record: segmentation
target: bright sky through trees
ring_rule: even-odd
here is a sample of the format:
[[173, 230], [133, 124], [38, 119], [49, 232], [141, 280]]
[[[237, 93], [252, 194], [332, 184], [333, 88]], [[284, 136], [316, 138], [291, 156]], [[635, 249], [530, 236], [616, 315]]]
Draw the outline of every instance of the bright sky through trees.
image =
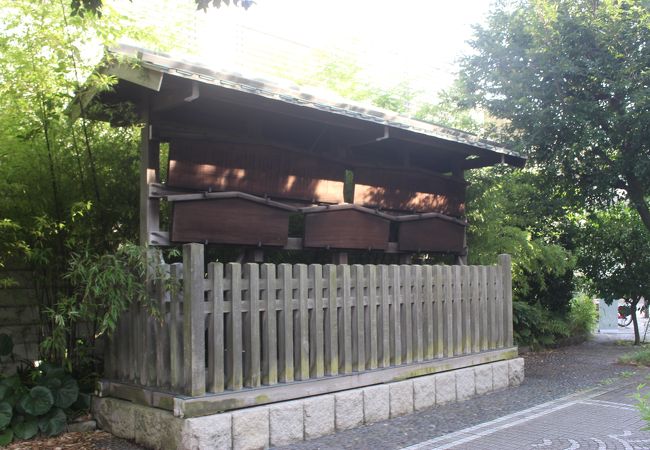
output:
[[405, 82], [424, 94], [424, 98], [432, 98], [436, 92], [450, 84], [456, 69], [455, 61], [459, 54], [468, 49], [464, 42], [471, 37], [471, 25], [483, 21], [490, 5], [490, 0], [413, 0], [405, 3], [385, 0], [260, 0], [248, 10], [232, 7], [210, 8], [206, 13], [194, 11], [194, 3], [189, 0], [139, 0], [135, 1], [117, 0], [118, 9], [140, 17], [149, 24], [157, 24], [160, 33], [169, 33], [173, 27], [178, 38], [177, 55], [192, 53], [192, 58], [205, 62], [213, 67], [240, 71], [246, 74], [281, 77], [289, 73], [294, 79], [313, 72], [323, 61], [338, 59], [357, 62], [370, 82], [381, 87], [388, 87]]

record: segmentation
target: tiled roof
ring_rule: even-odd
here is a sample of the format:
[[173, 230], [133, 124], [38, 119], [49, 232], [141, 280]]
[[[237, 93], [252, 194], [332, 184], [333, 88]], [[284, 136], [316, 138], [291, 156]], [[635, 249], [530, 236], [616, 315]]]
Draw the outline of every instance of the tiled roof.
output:
[[163, 54], [131, 46], [122, 45], [109, 51], [117, 57], [133, 59], [143, 68], [229, 89], [240, 91], [291, 104], [312, 108], [355, 119], [379, 124], [391, 128], [400, 129], [444, 140], [463, 144], [497, 153], [522, 162], [526, 159], [517, 153], [503, 147], [496, 143], [481, 139], [474, 135], [458, 130], [412, 119], [381, 109], [358, 104], [316, 97], [294, 86], [283, 86], [281, 82], [244, 76], [236, 72], [216, 71], [198, 63], [175, 59]]

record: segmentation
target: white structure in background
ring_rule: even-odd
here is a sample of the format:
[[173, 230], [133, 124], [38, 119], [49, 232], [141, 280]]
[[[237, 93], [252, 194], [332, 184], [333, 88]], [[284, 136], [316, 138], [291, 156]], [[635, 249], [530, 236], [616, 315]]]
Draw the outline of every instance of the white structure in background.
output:
[[600, 332], [608, 330], [618, 330], [618, 309], [619, 303], [618, 301], [614, 302], [610, 305], [606, 304], [604, 299], [599, 299], [599, 314], [598, 331]]

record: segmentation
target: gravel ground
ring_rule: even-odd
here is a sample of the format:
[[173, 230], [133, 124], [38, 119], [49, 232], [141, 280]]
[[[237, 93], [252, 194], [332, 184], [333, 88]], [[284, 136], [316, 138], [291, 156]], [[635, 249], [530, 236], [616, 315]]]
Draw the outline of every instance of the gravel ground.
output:
[[[630, 337], [619, 334], [597, 335], [589, 341], [579, 345], [553, 350], [524, 354], [526, 369], [526, 378], [521, 386], [471, 399], [467, 401], [438, 407], [410, 415], [339, 433], [322, 438], [282, 448], [299, 450], [334, 449], [397, 449], [487, 421], [555, 399], [577, 391], [605, 383], [613, 383], [618, 378], [650, 373], [650, 369], [617, 364], [617, 358], [622, 354], [634, 349], [620, 340]], [[104, 433], [97, 432], [79, 434], [77, 446], [68, 447], [74, 439], [69, 433], [61, 437], [61, 445], [56, 445], [53, 440], [43, 441], [41, 446], [38, 441], [16, 445], [13, 449], [29, 449], [76, 448], [92, 450], [142, 450], [140, 446]]]

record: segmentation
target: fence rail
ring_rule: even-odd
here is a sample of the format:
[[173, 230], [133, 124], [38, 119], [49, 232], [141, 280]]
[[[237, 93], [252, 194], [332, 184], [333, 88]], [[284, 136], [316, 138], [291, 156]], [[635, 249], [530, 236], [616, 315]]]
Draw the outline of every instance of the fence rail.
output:
[[511, 263], [509, 255], [500, 255], [496, 266], [356, 265], [317, 265], [209, 263], [205, 277], [203, 245], [186, 244], [183, 253], [183, 263], [162, 266], [170, 275], [172, 290], [158, 284], [154, 290], [161, 318], [153, 318], [137, 304], [121, 320], [107, 350], [107, 377], [112, 380], [189, 396], [201, 396], [207, 393], [224, 394], [309, 380], [326, 380], [336, 377], [512, 347]]

